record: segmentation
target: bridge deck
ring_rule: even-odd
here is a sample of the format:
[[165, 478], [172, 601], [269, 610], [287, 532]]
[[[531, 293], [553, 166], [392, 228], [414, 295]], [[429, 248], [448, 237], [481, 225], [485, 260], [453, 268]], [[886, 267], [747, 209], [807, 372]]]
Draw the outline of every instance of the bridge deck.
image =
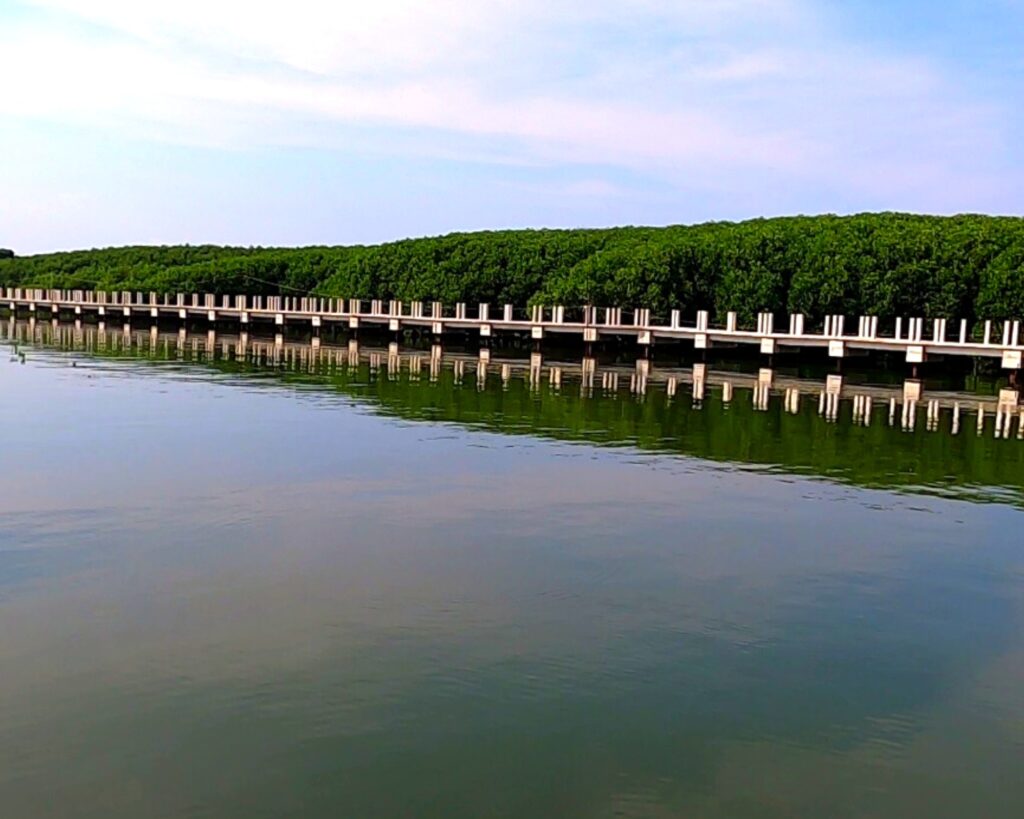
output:
[[827, 316], [819, 327], [809, 327], [803, 315], [790, 315], [786, 331], [776, 330], [774, 314], [759, 314], [756, 328], [740, 327], [735, 313], [728, 313], [724, 327], [711, 324], [708, 311], [699, 311], [691, 322], [684, 322], [678, 309], [665, 318], [652, 317], [651, 310], [589, 307], [567, 310], [563, 305], [517, 308], [509, 304], [494, 312], [488, 304], [473, 305], [309, 297], [135, 293], [0, 288], [0, 304], [14, 311], [129, 318], [140, 317], [232, 321], [244, 325], [264, 321], [280, 326], [301, 321], [315, 328], [339, 324], [355, 330], [363, 326], [378, 326], [394, 331], [416, 327], [438, 336], [451, 332], [474, 332], [485, 338], [500, 333], [520, 333], [539, 341], [549, 335], [572, 334], [590, 343], [609, 337], [635, 338], [639, 345], [652, 345], [658, 340], [690, 340], [698, 350], [718, 345], [756, 345], [763, 354], [772, 354], [781, 348], [818, 348], [839, 359], [854, 351], [882, 351], [904, 355], [908, 363], [921, 363], [929, 357], [950, 355], [999, 359], [1003, 369], [1021, 370], [1024, 351], [1020, 320], [984, 321], [975, 325], [943, 319], [897, 318], [887, 324], [888, 334], [879, 331], [879, 317], [859, 316], [856, 333], [847, 332], [846, 316]]

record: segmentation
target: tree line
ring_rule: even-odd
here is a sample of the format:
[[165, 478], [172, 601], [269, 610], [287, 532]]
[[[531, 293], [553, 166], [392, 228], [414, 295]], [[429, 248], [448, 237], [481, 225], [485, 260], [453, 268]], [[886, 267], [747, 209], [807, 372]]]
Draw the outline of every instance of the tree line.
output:
[[398, 241], [374, 246], [279, 248], [200, 246], [126, 247], [24, 256], [0, 254], [0, 285], [169, 292], [244, 293], [489, 303], [642, 306], [662, 314], [677, 307], [688, 317], [700, 309], [711, 309], [718, 317], [735, 310], [745, 322], [760, 311], [803, 313], [813, 318], [828, 314], [969, 318], [1024, 317], [1024, 218], [975, 215], [944, 217], [881, 213], [846, 216], [785, 217], [687, 226], [475, 232]]

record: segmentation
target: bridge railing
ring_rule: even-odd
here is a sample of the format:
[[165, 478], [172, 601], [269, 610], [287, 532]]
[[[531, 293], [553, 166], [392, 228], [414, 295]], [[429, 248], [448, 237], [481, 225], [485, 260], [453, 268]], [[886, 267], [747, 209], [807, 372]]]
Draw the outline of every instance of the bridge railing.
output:
[[797, 314], [760, 313], [752, 323], [741, 322], [733, 311], [714, 318], [707, 311], [675, 309], [660, 311], [627, 306], [500, 305], [307, 296], [103, 291], [7, 287], [0, 288], [2, 303], [54, 309], [82, 307], [110, 307], [151, 312], [155, 309], [270, 314], [427, 320], [444, 322], [511, 323], [588, 327], [606, 331], [681, 333], [737, 334], [779, 339], [817, 337], [824, 340], [897, 342], [909, 345], [954, 345], [1020, 348], [1024, 342], [1021, 319], [977, 320], [900, 316], [896, 317], [829, 315], [813, 319]]

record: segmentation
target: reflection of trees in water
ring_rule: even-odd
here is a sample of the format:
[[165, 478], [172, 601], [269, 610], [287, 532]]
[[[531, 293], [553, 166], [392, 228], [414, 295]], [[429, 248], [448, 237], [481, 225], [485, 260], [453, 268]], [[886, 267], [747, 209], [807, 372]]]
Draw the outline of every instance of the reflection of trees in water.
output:
[[[991, 414], [984, 434], [977, 435], [975, 417], [961, 419], [958, 434], [951, 434], [952, 411], [946, 409], [933, 419], [922, 402], [908, 421], [907, 404], [900, 405], [895, 419], [887, 402], [877, 401], [866, 413], [863, 400], [827, 402], [828, 412], [820, 412], [826, 385], [804, 392], [794, 388], [768, 391], [751, 376], [737, 375], [735, 383], [708, 386], [698, 402], [691, 383], [671, 388], [667, 382], [639, 391], [639, 377], [625, 372], [588, 374], [587, 368], [534, 367], [527, 359], [512, 366], [497, 360], [481, 365], [439, 356], [439, 350], [394, 352], [273, 343], [254, 341], [241, 352], [238, 338], [109, 330], [37, 324], [36, 339], [67, 349], [86, 350], [95, 355], [155, 361], [183, 359], [193, 374], [204, 371], [244, 379], [248, 385], [295, 387], [321, 395], [338, 393], [372, 406], [377, 412], [406, 419], [451, 423], [505, 434], [530, 435], [603, 446], [629, 446], [651, 452], [689, 456], [732, 464], [822, 477], [861, 486], [950, 495], [978, 501], [1024, 503], [1024, 442], [993, 437]], [[1, 336], [11, 338], [11, 325], [4, 323]]]

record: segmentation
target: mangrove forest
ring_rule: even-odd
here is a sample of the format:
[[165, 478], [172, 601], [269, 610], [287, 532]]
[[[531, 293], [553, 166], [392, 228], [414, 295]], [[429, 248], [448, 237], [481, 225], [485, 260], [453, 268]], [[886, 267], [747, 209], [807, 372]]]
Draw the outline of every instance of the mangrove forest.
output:
[[976, 319], [1024, 316], [1024, 218], [969, 215], [945, 217], [883, 213], [846, 216], [801, 216], [681, 226], [486, 231], [404, 240], [377, 245], [289, 248], [198, 246], [135, 246], [22, 256], [0, 252], [0, 285], [76, 289], [300, 295], [491, 303], [643, 306], [661, 312], [678, 307], [690, 316], [698, 309], [712, 309], [718, 317], [732, 310], [748, 321], [759, 311], [798, 312], [815, 318], [829, 313], [920, 316]]

